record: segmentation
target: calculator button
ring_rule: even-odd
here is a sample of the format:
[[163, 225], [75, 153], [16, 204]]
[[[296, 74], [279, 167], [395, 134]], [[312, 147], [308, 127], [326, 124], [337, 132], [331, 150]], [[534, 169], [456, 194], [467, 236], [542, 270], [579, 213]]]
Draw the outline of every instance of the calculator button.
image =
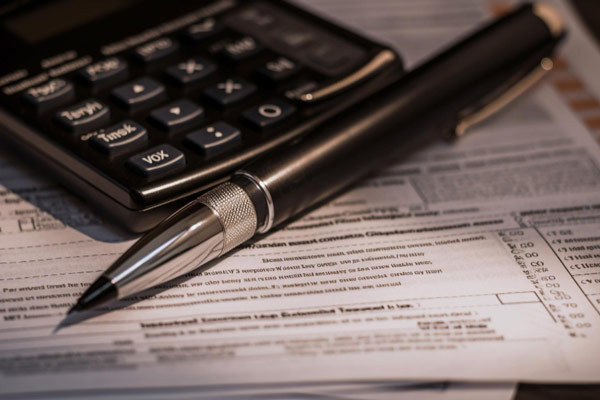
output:
[[289, 26], [280, 30], [275, 38], [277, 42], [282, 45], [290, 51], [304, 49], [318, 41], [318, 39], [315, 32], [303, 26], [293, 27], [294, 26]]
[[178, 43], [168, 37], [164, 37], [149, 42], [137, 47], [134, 51], [136, 58], [146, 64], [153, 63], [169, 56], [175, 52], [179, 47]]
[[335, 43], [321, 42], [312, 47], [308, 57], [311, 61], [329, 69], [337, 68], [351, 61], [351, 59], [346, 51], [344, 47], [339, 46]]
[[275, 15], [259, 5], [258, 6], [254, 5], [244, 9], [234, 16], [237, 25], [239, 25], [261, 30], [266, 31], [273, 29], [278, 26], [279, 22]]
[[170, 132], [179, 131], [191, 125], [202, 117], [204, 113], [203, 108], [188, 100], [179, 100], [157, 109], [151, 112], [150, 115], [151, 119], [165, 130]]
[[163, 85], [150, 78], [141, 78], [134, 81], [116, 88], [112, 92], [112, 96], [120, 103], [130, 109], [138, 109], [147, 105], [154, 104], [162, 99], [165, 95], [165, 89]]
[[182, 152], [170, 145], [163, 144], [147, 150], [128, 159], [126, 165], [136, 173], [147, 178], [152, 178], [166, 174], [180, 169], [184, 167], [186, 162], [185, 156]]
[[219, 121], [191, 133], [186, 136], [186, 142], [206, 156], [211, 156], [218, 154], [235, 147], [241, 143], [241, 135], [238, 129], [224, 122]]
[[80, 133], [95, 129], [107, 123], [110, 119], [110, 110], [106, 105], [94, 99], [90, 99], [77, 104], [57, 113], [55, 116], [56, 121], [67, 130], [76, 133]]
[[208, 88], [204, 91], [204, 95], [216, 103], [224, 107], [240, 101], [246, 98], [256, 91], [256, 86], [253, 84], [241, 78], [231, 78], [220, 82], [215, 85]]
[[99, 131], [89, 139], [90, 144], [95, 148], [103, 152], [112, 156], [141, 148], [148, 142], [148, 135], [147, 130], [137, 123], [130, 120], [126, 120], [120, 123]]
[[201, 80], [207, 77], [216, 71], [217, 68], [215, 64], [199, 57], [195, 57], [184, 61], [176, 65], [167, 68], [166, 73], [170, 78], [181, 86], [184, 86]]
[[267, 62], [256, 70], [258, 74], [264, 79], [272, 83], [279, 83], [295, 75], [301, 68], [299, 64], [285, 57], [279, 57]]
[[220, 50], [219, 53], [225, 60], [235, 63], [245, 60], [261, 51], [262, 48], [258, 42], [253, 38], [249, 36], [245, 36], [239, 39], [226, 42]]
[[30, 88], [23, 94], [23, 97], [26, 102], [40, 111], [56, 105], [63, 104], [73, 99], [75, 95], [73, 85], [69, 82], [63, 79], [53, 79], [43, 84]]
[[271, 99], [264, 103], [260, 104], [245, 111], [242, 114], [243, 119], [257, 129], [263, 129], [268, 128], [290, 117], [295, 111], [295, 107], [283, 101], [276, 99]]
[[85, 67], [80, 70], [79, 74], [84, 81], [89, 85], [103, 85], [117, 81], [126, 77], [128, 73], [128, 63], [121, 59], [116, 57], [109, 57], [111, 58], [96, 62]]
[[224, 29], [224, 25], [220, 22], [213, 18], [207, 18], [199, 22], [189, 26], [185, 29], [183, 34], [186, 39], [193, 42], [200, 41], [204, 40], [213, 36], [219, 33]]

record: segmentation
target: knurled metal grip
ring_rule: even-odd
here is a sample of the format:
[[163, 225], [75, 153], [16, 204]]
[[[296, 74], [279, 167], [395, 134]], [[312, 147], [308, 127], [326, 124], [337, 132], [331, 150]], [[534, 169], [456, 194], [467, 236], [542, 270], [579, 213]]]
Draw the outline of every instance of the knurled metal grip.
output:
[[253, 204], [247, 193], [240, 187], [230, 182], [226, 182], [212, 190], [199, 197], [197, 201], [209, 207], [215, 214], [219, 220], [223, 228], [224, 244], [221, 255], [236, 247], [249, 239], [255, 234], [257, 226], [257, 215]]

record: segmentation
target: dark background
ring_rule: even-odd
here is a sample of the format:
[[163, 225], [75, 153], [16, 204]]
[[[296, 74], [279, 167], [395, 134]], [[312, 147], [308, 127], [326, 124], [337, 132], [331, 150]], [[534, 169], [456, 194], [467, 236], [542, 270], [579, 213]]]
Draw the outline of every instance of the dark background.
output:
[[[570, 399], [600, 400], [600, 385], [547, 385], [519, 384], [516, 400], [564, 400]], [[596, 0], [571, 0], [580, 17], [590, 31], [595, 37], [600, 49], [600, 1]], [[599, 376], [600, 376], [600, 371], [597, 371]], [[597, 72], [600, 76], [600, 71]]]
[[579, 15], [584, 22], [587, 26], [590, 32], [594, 34], [598, 42], [600, 42], [600, 2], [597, 0], [571, 0], [571, 2], [577, 10]]

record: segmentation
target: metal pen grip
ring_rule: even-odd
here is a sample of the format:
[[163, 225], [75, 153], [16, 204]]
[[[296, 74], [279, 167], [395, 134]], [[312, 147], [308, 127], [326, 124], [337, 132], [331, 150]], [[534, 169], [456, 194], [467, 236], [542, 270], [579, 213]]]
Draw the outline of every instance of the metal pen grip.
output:
[[257, 227], [257, 215], [253, 204], [247, 193], [241, 187], [229, 182], [218, 186], [214, 189], [199, 197], [197, 201], [209, 207], [215, 214], [222, 225], [224, 236], [224, 243], [221, 255], [227, 252], [248, 240], [255, 234]]

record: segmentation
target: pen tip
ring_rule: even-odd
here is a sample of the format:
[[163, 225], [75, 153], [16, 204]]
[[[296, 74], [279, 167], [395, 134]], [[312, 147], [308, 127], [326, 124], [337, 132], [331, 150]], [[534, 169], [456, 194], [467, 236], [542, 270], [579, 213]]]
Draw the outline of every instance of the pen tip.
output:
[[66, 314], [67, 316], [73, 314], [71, 313], [82, 311], [83, 309], [79, 302], [78, 302], [70, 308]]
[[88, 288], [78, 300], [76, 304], [71, 307], [67, 313], [69, 315], [75, 312], [85, 311], [117, 299], [118, 293], [115, 285], [108, 278], [101, 276]]

